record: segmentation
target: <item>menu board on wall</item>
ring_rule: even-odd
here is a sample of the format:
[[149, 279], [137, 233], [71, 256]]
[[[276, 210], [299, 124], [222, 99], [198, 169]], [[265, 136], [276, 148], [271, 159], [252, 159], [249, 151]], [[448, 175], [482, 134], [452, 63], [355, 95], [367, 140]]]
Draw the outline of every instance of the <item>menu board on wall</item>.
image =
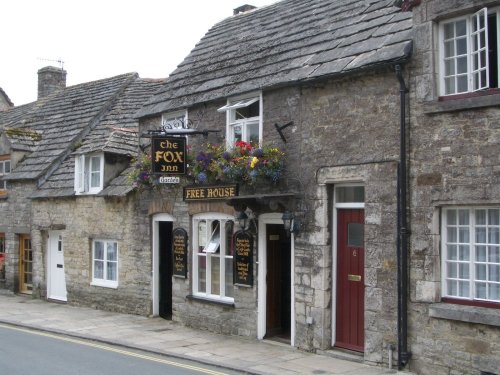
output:
[[184, 229], [180, 228], [175, 228], [172, 233], [172, 249], [173, 253], [172, 270], [174, 276], [187, 278], [187, 266], [188, 250], [187, 252], [188, 244], [188, 237], [187, 233]]
[[234, 284], [237, 285], [251, 287], [253, 286], [253, 238], [251, 234], [243, 231], [240, 231], [235, 234], [234, 274]]

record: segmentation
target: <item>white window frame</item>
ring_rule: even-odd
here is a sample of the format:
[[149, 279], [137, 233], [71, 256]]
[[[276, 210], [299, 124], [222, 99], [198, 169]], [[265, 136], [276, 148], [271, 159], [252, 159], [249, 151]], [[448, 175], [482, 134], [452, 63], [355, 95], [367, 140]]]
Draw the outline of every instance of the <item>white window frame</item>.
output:
[[[500, 300], [490, 299], [487, 294], [486, 298], [477, 297], [476, 288], [479, 284], [486, 284], [489, 291], [489, 285], [500, 285], [500, 281], [493, 280], [489, 280], [490, 266], [496, 267], [500, 267], [500, 263], [490, 261], [489, 251], [500, 251], [500, 245], [493, 242], [488, 243], [490, 235], [496, 231], [500, 231], [500, 224], [491, 224], [488, 220], [488, 210], [500, 210], [500, 206], [466, 207], [458, 207], [443, 207], [441, 215], [441, 237], [442, 235], [441, 248], [442, 255], [441, 262], [441, 289], [442, 297], [457, 300], [469, 301], [471, 303], [500, 303]], [[476, 211], [486, 210], [486, 224], [476, 224]], [[455, 210], [457, 214], [456, 224], [450, 224], [447, 222], [448, 218], [448, 212]], [[464, 224], [460, 224], [458, 217], [460, 211], [467, 211], [468, 223]], [[468, 284], [469, 288], [469, 295], [460, 295], [459, 287], [460, 283]], [[478, 279], [476, 267], [485, 267], [486, 279]], [[483, 229], [486, 242], [477, 242], [478, 228]], [[448, 281], [451, 283], [456, 283], [456, 293], [454, 294], [449, 290]], [[485, 247], [485, 258], [479, 260], [479, 248]], [[451, 241], [448, 229], [455, 232], [456, 241]], [[462, 247], [465, 254], [467, 247], [469, 250], [468, 259], [463, 256], [461, 252]], [[457, 252], [455, 256], [448, 254], [449, 251]], [[489, 250], [494, 247], [497, 250]]]
[[6, 159], [4, 160], [0, 160], [0, 191], [6, 191], [7, 189], [7, 181], [3, 181], [2, 178], [11, 172], [11, 161], [10, 159]]
[[[220, 232], [225, 230], [227, 221], [233, 221], [234, 226], [236, 223], [234, 216], [217, 213], [205, 213], [194, 215], [192, 220], [193, 236], [192, 260], [193, 266], [193, 283], [192, 288], [194, 296], [221, 302], [234, 303], [234, 297], [230, 296], [226, 296], [226, 259], [232, 259], [233, 271], [234, 267], [234, 255], [229, 255], [226, 248], [225, 233]], [[219, 263], [219, 294], [214, 294], [211, 289], [212, 283], [211, 277], [212, 275], [212, 263], [215, 258]], [[199, 290], [199, 259], [206, 256], [206, 261], [205, 292]], [[205, 243], [200, 243], [199, 223], [203, 221], [206, 223], [205, 239]], [[213, 221], [219, 221], [219, 234], [209, 233], [208, 228], [211, 228]], [[203, 252], [199, 252], [199, 246], [204, 246]], [[233, 226], [233, 235], [236, 228]], [[217, 247], [214, 251], [214, 245]]]
[[169, 121], [182, 119], [184, 126], [187, 126], [188, 120], [188, 111], [186, 110], [181, 110], [172, 112], [162, 113], [162, 115], [161, 122], [162, 128], [165, 123]]
[[[91, 285], [117, 289], [119, 281], [119, 249], [117, 241], [111, 240], [97, 239], [92, 240], [92, 252], [91, 256], [92, 262], [92, 280]], [[103, 253], [104, 259], [102, 259], [103, 265], [103, 278], [97, 278], [95, 275], [95, 261], [96, 263], [95, 254], [95, 247], [97, 242], [103, 243]], [[108, 263], [116, 263], [116, 280], [109, 279], [108, 274], [107, 268]], [[116, 251], [116, 260], [108, 260], [107, 244], [114, 244]], [[100, 258], [96, 260], [101, 261]]]
[[[475, 13], [443, 21], [439, 25], [439, 56], [440, 96], [464, 94], [487, 89], [489, 88], [489, 75], [491, 70], [489, 65], [488, 48], [489, 44], [488, 37], [488, 16], [496, 13], [497, 43], [496, 49], [500, 52], [500, 18], [500, 8], [491, 9], [484, 8]], [[458, 22], [461, 21], [466, 21], [466, 32], [465, 36], [466, 44], [466, 53], [461, 55], [457, 55], [456, 43], [454, 43], [454, 55], [447, 58], [445, 56], [445, 46], [444, 31], [445, 25]], [[457, 77], [461, 75], [467, 78], [467, 91], [458, 91]], [[467, 64], [467, 71], [463, 73], [458, 73], [457, 58], [466, 58]], [[455, 87], [454, 92], [446, 93], [446, 78], [454, 78], [455, 80]], [[445, 60], [453, 62], [454, 70], [453, 74], [445, 76]], [[485, 41], [485, 45], [482, 49], [479, 44], [477, 49], [473, 50], [474, 43], [473, 40], [477, 42], [481, 33], [484, 33]], [[479, 26], [480, 18], [484, 18], [484, 28], [473, 31], [474, 18]], [[474, 58], [478, 58], [478, 68], [474, 69]], [[497, 72], [500, 71], [500, 55], [496, 67]], [[481, 52], [485, 53], [485, 61], [482, 61]], [[481, 79], [481, 71], [485, 71], [485, 76]], [[450, 42], [457, 39], [453, 38], [448, 40]]]
[[[230, 149], [234, 147], [236, 142], [233, 130], [235, 126], [241, 126], [242, 130], [242, 141], [250, 143], [248, 131], [248, 126], [251, 125], [258, 124], [258, 146], [262, 146], [263, 130], [263, 97], [261, 92], [230, 98], [229, 98], [226, 105], [218, 109], [218, 112], [226, 112], [226, 132], [227, 148]], [[247, 107], [259, 101], [259, 114], [258, 116], [242, 119], [236, 119], [235, 113], [238, 109]]]
[[[76, 194], [96, 194], [102, 191], [104, 182], [104, 153], [92, 153], [94, 154], [75, 155], [75, 178], [74, 189]], [[91, 186], [92, 180], [92, 174], [99, 174], [99, 184], [95, 186]], [[91, 170], [92, 162], [98, 159], [98, 170]]]

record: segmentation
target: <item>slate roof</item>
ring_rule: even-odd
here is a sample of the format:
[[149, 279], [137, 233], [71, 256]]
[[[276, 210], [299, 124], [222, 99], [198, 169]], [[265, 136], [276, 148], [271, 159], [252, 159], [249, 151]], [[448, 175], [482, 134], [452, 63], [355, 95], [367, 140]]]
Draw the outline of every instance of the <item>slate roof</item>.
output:
[[0, 111], [0, 132], [8, 139], [13, 150], [18, 150], [33, 151], [40, 140], [40, 133], [29, 129], [26, 129], [21, 126], [15, 126], [32, 111], [37, 107], [37, 102], [31, 103], [11, 108], [5, 111]]
[[[70, 154], [31, 197], [36, 198], [61, 197], [75, 195], [74, 188], [74, 177], [75, 155], [85, 153], [102, 151], [122, 155], [133, 156], [137, 154], [139, 145], [138, 130], [138, 121], [133, 116], [137, 111], [164, 82], [164, 80], [154, 80], [135, 78], [119, 95], [113, 103], [101, 117], [83, 141], [80, 147]], [[127, 177], [130, 170], [126, 169], [97, 195], [104, 196], [124, 196], [134, 189]]]
[[0, 86], [0, 95], [2, 95], [3, 96], [6, 103], [8, 105], [11, 107], [15, 106], [14, 105], [8, 96], [2, 88]]
[[42, 136], [35, 148], [22, 162], [17, 165], [5, 179], [10, 180], [37, 179], [50, 172], [52, 168], [68, 154], [75, 143], [86, 135], [100, 120], [104, 116], [120, 93], [132, 82], [137, 78], [137, 73], [129, 73], [110, 78], [68, 87], [42, 99], [21, 119], [11, 124], [14, 129], [24, 129], [35, 132], [41, 132]]
[[274, 4], [228, 18], [213, 26], [172, 74], [164, 86], [136, 116], [141, 117], [188, 107], [194, 104], [247, 92], [325, 78], [406, 60], [410, 57], [412, 45], [412, 27], [411, 14], [403, 12], [393, 5], [394, 0], [284, 0]]

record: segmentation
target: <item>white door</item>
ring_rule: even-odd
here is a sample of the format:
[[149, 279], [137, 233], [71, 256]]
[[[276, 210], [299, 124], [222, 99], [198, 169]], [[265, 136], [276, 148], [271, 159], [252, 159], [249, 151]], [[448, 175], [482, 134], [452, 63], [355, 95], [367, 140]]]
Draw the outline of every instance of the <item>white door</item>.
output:
[[64, 260], [63, 240], [61, 232], [53, 231], [49, 233], [48, 248], [48, 283], [47, 281], [48, 289], [48, 298], [51, 299], [63, 301], [67, 301], [67, 295], [65, 279]]

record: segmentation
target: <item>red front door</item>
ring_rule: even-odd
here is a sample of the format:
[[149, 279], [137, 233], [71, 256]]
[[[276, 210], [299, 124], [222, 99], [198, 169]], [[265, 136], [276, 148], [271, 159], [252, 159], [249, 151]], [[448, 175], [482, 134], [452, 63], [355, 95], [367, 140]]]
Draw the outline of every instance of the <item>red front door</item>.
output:
[[347, 349], [363, 352], [364, 348], [364, 209], [338, 209], [337, 242], [337, 293], [336, 316], [336, 337], [335, 346]]

